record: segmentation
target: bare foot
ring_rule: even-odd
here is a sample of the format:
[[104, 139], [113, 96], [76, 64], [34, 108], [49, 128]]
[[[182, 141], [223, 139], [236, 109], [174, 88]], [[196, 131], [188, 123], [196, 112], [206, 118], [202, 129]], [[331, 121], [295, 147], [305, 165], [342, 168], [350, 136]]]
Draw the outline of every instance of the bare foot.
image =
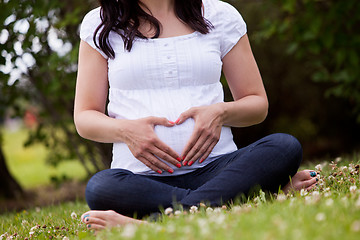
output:
[[81, 216], [81, 221], [86, 224], [87, 228], [90, 229], [95, 230], [99, 230], [110, 227], [117, 227], [132, 223], [134, 224], [138, 224], [145, 223], [147, 222], [143, 221], [132, 218], [119, 214], [112, 210], [107, 210], [109, 211], [89, 211], [85, 213]]
[[315, 171], [311, 170], [302, 170], [304, 171], [297, 172], [292, 178], [288, 184], [282, 189], [285, 194], [286, 194], [291, 191], [298, 191], [302, 189], [309, 190], [310, 190], [315, 187], [318, 180], [316, 176], [317, 175]]

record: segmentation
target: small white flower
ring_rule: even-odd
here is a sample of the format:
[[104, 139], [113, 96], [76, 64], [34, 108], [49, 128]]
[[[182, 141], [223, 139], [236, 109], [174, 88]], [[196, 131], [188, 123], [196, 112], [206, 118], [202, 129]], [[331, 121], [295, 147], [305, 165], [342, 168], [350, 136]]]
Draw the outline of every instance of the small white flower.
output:
[[169, 214], [173, 213], [173, 209], [171, 207], [167, 207], [169, 208], [166, 208], [164, 213], [167, 215], [171, 215]]
[[325, 192], [329, 192], [330, 191], [330, 187], [328, 187], [324, 189]]
[[326, 215], [323, 213], [318, 213], [315, 217], [316, 221], [321, 222], [319, 221], [324, 221], [326, 219]]
[[315, 166], [315, 169], [318, 171], [322, 171], [322, 166], [323, 165], [319, 164]]
[[312, 196], [317, 197], [320, 195], [319, 191], [313, 191], [312, 194]]
[[182, 214], [182, 212], [178, 210], [177, 209], [174, 213], [175, 216], [178, 216]]
[[357, 188], [355, 185], [354, 186], [350, 186], [350, 191], [351, 193], [355, 193]]
[[303, 196], [304, 196], [308, 195], [308, 191], [304, 189], [301, 189], [300, 191], [300, 195]]
[[280, 194], [278, 195], [276, 200], [280, 202], [282, 202], [286, 200], [287, 199], [286, 195], [282, 194]]
[[2, 240], [2, 239], [7, 237], [8, 235], [8, 233], [6, 232], [0, 236], [0, 240]]
[[189, 208], [191, 209], [189, 210], [191, 214], [197, 213], [198, 211], [198, 207], [197, 206], [193, 206]]
[[215, 211], [210, 207], [209, 206], [206, 210], [207, 214], [208, 213]]
[[329, 207], [333, 205], [334, 202], [333, 199], [329, 198], [331, 199], [327, 199], [325, 202], [325, 205]]
[[337, 157], [336, 159], [335, 157], [335, 162], [337, 163], [343, 160], [342, 159], [341, 157]]
[[41, 227], [38, 225], [35, 226], [30, 229], [30, 231], [33, 231]]
[[35, 232], [34, 231], [30, 231], [29, 234], [30, 236], [34, 234]]
[[69, 240], [69, 238], [65, 236], [65, 238], [64, 236], [62, 240]]
[[41, 208], [40, 207], [36, 207], [35, 210], [36, 212], [40, 212], [41, 210]]
[[137, 230], [137, 228], [135, 224], [127, 224], [123, 229], [122, 233], [121, 234], [122, 237], [127, 238], [132, 238], [134, 237]]
[[214, 213], [221, 213], [222, 212], [222, 208], [218, 207], [214, 209]]
[[239, 206], [234, 206], [231, 208], [232, 212], [237, 213], [241, 213], [242, 212], [242, 208]]
[[324, 198], [325, 197], [327, 198], [331, 196], [331, 192], [325, 192], [324, 194]]
[[71, 218], [74, 219], [78, 218], [77, 217], [77, 214], [74, 212], [71, 213]]

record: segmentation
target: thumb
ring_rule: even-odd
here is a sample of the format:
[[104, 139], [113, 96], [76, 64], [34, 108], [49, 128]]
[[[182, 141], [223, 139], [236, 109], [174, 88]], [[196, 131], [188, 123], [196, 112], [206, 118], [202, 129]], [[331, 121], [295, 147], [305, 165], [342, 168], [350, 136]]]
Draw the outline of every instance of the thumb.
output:
[[179, 125], [186, 121], [188, 119], [193, 117], [195, 112], [195, 109], [194, 108], [190, 108], [190, 109], [182, 113], [179, 118], [175, 121], [175, 124]]
[[168, 120], [167, 118], [154, 117], [151, 119], [151, 123], [154, 125], [160, 125], [168, 127], [171, 127], [175, 125], [175, 123]]

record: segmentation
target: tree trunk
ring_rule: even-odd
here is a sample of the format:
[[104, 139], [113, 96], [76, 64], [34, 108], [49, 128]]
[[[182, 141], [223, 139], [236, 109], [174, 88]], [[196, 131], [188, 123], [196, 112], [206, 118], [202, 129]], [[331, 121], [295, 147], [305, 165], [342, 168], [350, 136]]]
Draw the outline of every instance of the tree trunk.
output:
[[0, 198], [10, 199], [13, 198], [20, 198], [24, 196], [24, 191], [14, 178], [13, 178], [8, 170], [6, 163], [4, 154], [2, 150], [2, 146], [0, 144]]

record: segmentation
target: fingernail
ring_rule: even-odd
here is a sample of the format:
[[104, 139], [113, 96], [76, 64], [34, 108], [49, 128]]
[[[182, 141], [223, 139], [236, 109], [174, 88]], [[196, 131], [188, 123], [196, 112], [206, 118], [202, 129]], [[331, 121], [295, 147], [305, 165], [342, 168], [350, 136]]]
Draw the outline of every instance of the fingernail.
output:
[[157, 173], [162, 174], [162, 171], [160, 170], [158, 170]]
[[178, 124], [180, 122], [180, 118], [178, 118], [175, 122], [175, 124]]
[[189, 161], [184, 161], [183, 165], [186, 166], [188, 162]]
[[204, 162], [205, 159], [202, 159], [198, 162], [200, 163]]
[[195, 162], [192, 161], [191, 160], [188, 164], [188, 166], [190, 166]]
[[180, 157], [177, 158], [177, 159], [180, 163], [182, 161]]
[[168, 122], [173, 125], [175, 124], [175, 122], [171, 121]]
[[310, 171], [310, 176], [313, 177], [315, 177], [317, 175], [316, 172], [312, 171], [311, 173]]
[[179, 168], [181, 168], [182, 165], [179, 163], [175, 165]]
[[172, 174], [174, 171], [173, 169], [169, 169], [168, 172]]
[[187, 157], [185, 156], [183, 156], [182, 159], [183, 160]]

